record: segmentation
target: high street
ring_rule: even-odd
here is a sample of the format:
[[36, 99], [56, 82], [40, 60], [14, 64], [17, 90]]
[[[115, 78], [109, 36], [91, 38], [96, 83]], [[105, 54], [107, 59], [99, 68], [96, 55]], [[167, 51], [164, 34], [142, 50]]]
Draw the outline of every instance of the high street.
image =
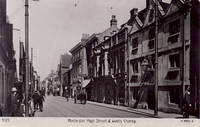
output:
[[[119, 110], [109, 107], [102, 106], [100, 105], [96, 105], [88, 102], [88, 103], [84, 105], [79, 103], [75, 104], [73, 100], [71, 99], [68, 101], [66, 101], [66, 98], [58, 96], [48, 96], [45, 98], [44, 107], [44, 111], [42, 112], [37, 111], [35, 114], [35, 117], [130, 117], [141, 118], [145, 118], [150, 117], [148, 114], [144, 115], [145, 114], [134, 113], [127, 111]], [[96, 101], [95, 103], [97, 103]]]
[[[50, 95], [51, 96], [46, 96], [44, 104], [44, 111], [42, 112], [38, 111], [35, 113], [35, 117], [104, 117], [123, 118], [156, 118], [153, 116], [153, 110], [141, 109], [135, 109], [127, 107], [121, 106], [112, 105], [108, 104], [95, 102], [87, 101], [88, 102], [84, 105], [79, 103], [75, 104], [73, 99], [69, 99], [69, 101], [66, 100], [66, 98], [58, 96], [54, 96]], [[180, 114], [169, 113], [159, 112], [157, 118], [182, 118], [182, 115]], [[190, 118], [194, 118], [192, 115]]]

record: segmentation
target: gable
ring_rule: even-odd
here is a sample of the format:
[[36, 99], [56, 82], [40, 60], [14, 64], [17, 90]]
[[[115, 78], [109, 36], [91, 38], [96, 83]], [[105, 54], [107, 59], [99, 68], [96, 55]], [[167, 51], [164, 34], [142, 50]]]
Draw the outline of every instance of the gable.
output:
[[145, 18], [144, 25], [144, 27], [149, 25], [153, 23], [155, 20], [155, 8], [151, 5], [153, 4], [150, 4], [148, 9], [147, 14]]
[[177, 6], [173, 3], [171, 3], [167, 13], [166, 15], [169, 15], [178, 11], [179, 10]]
[[136, 16], [133, 22], [130, 33], [132, 33], [139, 30], [140, 29], [142, 29], [140, 28], [144, 25], [143, 24], [138, 17], [139, 16]]
[[[155, 22], [155, 2], [151, 1], [149, 5], [146, 14], [147, 12], [144, 22], [144, 27], [149, 25]], [[163, 8], [159, 2], [158, 3], [158, 17], [164, 16], [166, 14]]]

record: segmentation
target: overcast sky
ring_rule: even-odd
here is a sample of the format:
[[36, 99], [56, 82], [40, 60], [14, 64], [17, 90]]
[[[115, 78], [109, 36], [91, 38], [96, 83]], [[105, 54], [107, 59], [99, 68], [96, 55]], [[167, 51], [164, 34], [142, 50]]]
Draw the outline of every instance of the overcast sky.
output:
[[[83, 33], [91, 34], [102, 32], [110, 26], [110, 22], [112, 15], [116, 15], [118, 27], [127, 21], [130, 17], [130, 10], [133, 8], [143, 9], [146, 5], [146, 0], [39, 0], [38, 2], [31, 0], [29, 0], [29, 51], [33, 48], [33, 62], [35, 70], [37, 71], [42, 80], [50, 74], [51, 70], [56, 70], [61, 54], [68, 53], [71, 48], [80, 42]], [[16, 52], [16, 58], [18, 62], [19, 56], [19, 37], [23, 43], [25, 39], [25, 19], [24, 15], [25, 11], [24, 2], [26, 0], [7, 0], [7, 14], [11, 23], [13, 24], [14, 29], [18, 29], [13, 31], [14, 35], [14, 45]], [[169, 2], [172, 0], [162, 0], [165, 2]], [[29, 52], [29, 56], [32, 54]]]

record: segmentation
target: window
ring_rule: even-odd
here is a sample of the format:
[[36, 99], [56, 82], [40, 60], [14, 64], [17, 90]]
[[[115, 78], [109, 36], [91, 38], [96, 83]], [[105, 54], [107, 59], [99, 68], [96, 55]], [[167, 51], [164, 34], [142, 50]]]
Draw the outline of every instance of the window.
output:
[[169, 68], [165, 79], [170, 80], [178, 80], [180, 68], [180, 54], [179, 53], [175, 53], [177, 54], [169, 55], [169, 65], [168, 66]]
[[148, 45], [149, 49], [154, 49], [154, 44], [155, 32], [155, 28], [151, 28], [149, 31], [149, 44]]
[[125, 71], [125, 52], [123, 47], [121, 50], [120, 48], [120, 71], [123, 72]]
[[132, 52], [133, 56], [135, 54], [137, 54], [138, 48], [138, 38], [134, 38], [136, 39], [132, 39]]
[[178, 39], [180, 31], [180, 20], [176, 20], [176, 21], [171, 22], [169, 28], [170, 26], [169, 30], [170, 38], [169, 36], [169, 41], [172, 43], [178, 42]]
[[153, 22], [152, 21], [154, 17], [154, 9], [151, 9], [150, 11], [149, 18], [149, 22]]
[[80, 58], [80, 51], [77, 52], [77, 57]]
[[75, 63], [77, 60], [77, 53], [75, 53]]
[[170, 87], [169, 94], [170, 99], [169, 97], [170, 101], [169, 99], [170, 103], [179, 104], [180, 97], [179, 93], [180, 95], [180, 88], [178, 87], [172, 87], [171, 89]]
[[138, 73], [138, 62], [134, 62], [133, 64], [132, 62], [132, 72], [136, 74]]
[[180, 66], [180, 55], [178, 52], [177, 54], [169, 55], [169, 68], [179, 68]]
[[170, 23], [170, 27], [169, 31], [170, 35], [172, 35], [180, 32], [180, 19], [179, 19], [177, 20], [176, 20]]

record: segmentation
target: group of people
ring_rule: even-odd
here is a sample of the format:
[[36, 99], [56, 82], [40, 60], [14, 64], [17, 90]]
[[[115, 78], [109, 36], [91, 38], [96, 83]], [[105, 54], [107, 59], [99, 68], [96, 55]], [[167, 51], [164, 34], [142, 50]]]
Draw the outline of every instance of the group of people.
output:
[[[8, 114], [9, 112], [12, 117], [20, 116], [23, 114], [20, 114], [20, 106], [21, 104], [25, 104], [26, 100], [25, 95], [25, 93], [21, 92], [16, 89], [16, 87], [13, 87], [11, 90], [11, 95], [10, 93], [7, 99], [7, 108]], [[40, 89], [39, 93], [38, 91], [33, 92], [35, 93], [30, 93], [29, 91], [28, 96], [28, 100], [29, 112], [29, 116], [34, 116], [34, 113], [39, 109], [42, 113], [43, 109], [43, 102], [45, 101], [44, 96], [45, 96], [43, 92]]]
[[38, 91], [35, 91], [32, 95], [33, 102], [34, 106], [34, 110], [35, 110], [39, 109], [42, 113], [43, 109], [43, 102], [45, 101], [44, 96], [44, 95], [40, 89], [39, 93]]

